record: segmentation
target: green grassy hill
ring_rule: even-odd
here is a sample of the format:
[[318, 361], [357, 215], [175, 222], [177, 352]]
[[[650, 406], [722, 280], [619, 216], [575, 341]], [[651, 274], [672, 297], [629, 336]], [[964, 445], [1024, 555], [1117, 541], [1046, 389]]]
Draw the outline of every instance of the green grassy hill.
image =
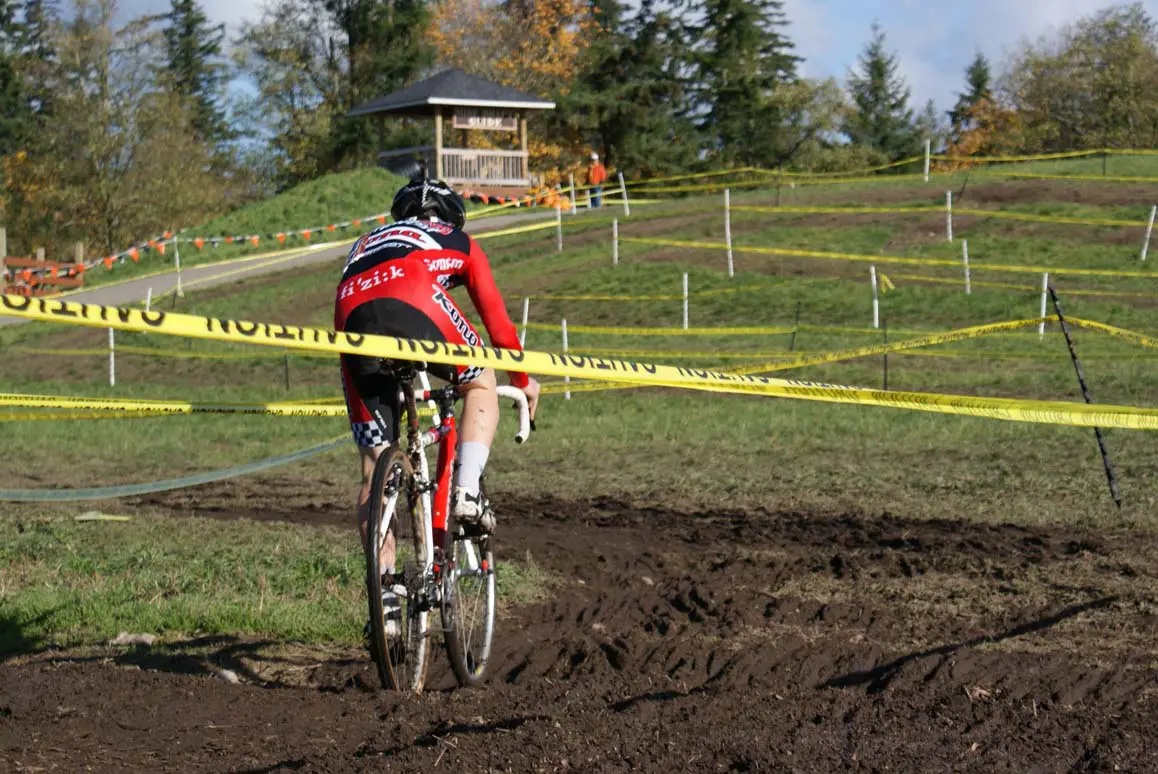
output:
[[1031, 162], [995, 165], [990, 169], [1001, 172], [1058, 175], [1100, 176], [1104, 174], [1111, 177], [1158, 177], [1158, 156], [1109, 156], [1104, 161], [1100, 155], [1083, 158], [1037, 161]]
[[396, 191], [404, 183], [404, 179], [380, 168], [366, 168], [347, 172], [331, 174], [297, 186], [269, 199], [254, 203], [200, 225], [187, 229], [184, 233], [190, 236], [234, 235], [275, 232], [321, 226], [388, 211]]

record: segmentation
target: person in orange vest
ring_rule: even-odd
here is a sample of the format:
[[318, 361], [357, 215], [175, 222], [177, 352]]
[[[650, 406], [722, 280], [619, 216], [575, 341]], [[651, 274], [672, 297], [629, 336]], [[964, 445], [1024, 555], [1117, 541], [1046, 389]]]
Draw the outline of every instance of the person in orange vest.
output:
[[607, 172], [604, 166], [599, 159], [598, 153], [593, 152], [591, 155], [591, 162], [587, 170], [587, 184], [592, 187], [590, 194], [592, 207], [600, 207], [602, 203], [602, 192], [603, 184], [607, 178]]

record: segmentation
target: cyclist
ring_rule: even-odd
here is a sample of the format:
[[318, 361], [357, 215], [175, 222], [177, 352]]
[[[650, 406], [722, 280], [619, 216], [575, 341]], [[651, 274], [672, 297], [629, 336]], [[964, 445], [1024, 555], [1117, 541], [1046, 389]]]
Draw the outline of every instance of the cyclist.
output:
[[[442, 181], [420, 177], [413, 179], [396, 193], [391, 210], [395, 222], [379, 227], [361, 237], [350, 250], [338, 289], [335, 310], [335, 326], [338, 330], [473, 345], [484, 343], [448, 293], [451, 289], [465, 285], [494, 346], [521, 350], [517, 333], [493, 279], [489, 261], [477, 242], [462, 230], [466, 214], [462, 197]], [[452, 509], [456, 520], [487, 532], [495, 529], [494, 515], [480, 492], [480, 482], [498, 424], [497, 378], [491, 368], [431, 365], [428, 372], [459, 386], [464, 399]], [[392, 375], [383, 371], [381, 358], [343, 354], [341, 366], [349, 420], [361, 456], [362, 484], [358, 499], [359, 524], [365, 540], [370, 484], [376, 459], [399, 434], [398, 386]], [[511, 372], [509, 382], [526, 393], [533, 418], [539, 397], [539, 383], [525, 373]]]

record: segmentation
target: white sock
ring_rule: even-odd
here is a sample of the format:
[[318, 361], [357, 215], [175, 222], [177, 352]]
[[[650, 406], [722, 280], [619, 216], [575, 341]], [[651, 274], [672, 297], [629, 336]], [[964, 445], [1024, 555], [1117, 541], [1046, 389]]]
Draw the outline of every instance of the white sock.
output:
[[461, 489], [476, 495], [480, 492], [480, 480], [488, 460], [490, 448], [486, 445], [476, 442], [465, 442], [460, 445], [458, 456], [459, 465], [456, 475], [455, 486]]

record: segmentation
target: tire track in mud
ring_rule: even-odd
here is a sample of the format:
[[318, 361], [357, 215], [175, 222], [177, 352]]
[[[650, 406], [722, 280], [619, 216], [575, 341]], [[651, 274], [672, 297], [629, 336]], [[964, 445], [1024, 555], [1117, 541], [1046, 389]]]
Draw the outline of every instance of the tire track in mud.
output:
[[[560, 580], [547, 601], [511, 611], [501, 622], [491, 683], [484, 690], [456, 691], [438, 653], [428, 693], [403, 699], [375, 691], [372, 669], [360, 654], [311, 653], [296, 682], [232, 685], [185, 673], [160, 659], [118, 658], [122, 665], [58, 658], [0, 667], [0, 760], [66, 769], [82, 759], [99, 769], [132, 764], [160, 771], [386, 771], [445, 766], [467, 771], [876, 770], [1086, 770], [1155, 768], [1150, 732], [1157, 717], [1153, 643], [1158, 623], [1152, 535], [907, 520], [886, 515], [737, 512], [700, 513], [635, 507], [603, 499], [574, 503], [544, 499], [506, 504], [498, 544], [512, 557], [526, 554]], [[234, 646], [259, 663], [259, 647]]]

